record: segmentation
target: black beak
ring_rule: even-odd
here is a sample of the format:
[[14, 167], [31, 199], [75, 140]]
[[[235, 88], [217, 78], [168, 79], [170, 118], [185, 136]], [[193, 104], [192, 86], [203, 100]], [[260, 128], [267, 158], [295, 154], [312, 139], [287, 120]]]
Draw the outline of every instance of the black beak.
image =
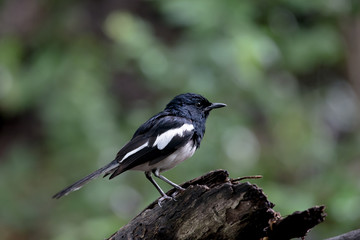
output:
[[205, 111], [211, 111], [212, 109], [221, 108], [227, 106], [226, 104], [222, 103], [212, 103], [211, 105], [205, 108]]

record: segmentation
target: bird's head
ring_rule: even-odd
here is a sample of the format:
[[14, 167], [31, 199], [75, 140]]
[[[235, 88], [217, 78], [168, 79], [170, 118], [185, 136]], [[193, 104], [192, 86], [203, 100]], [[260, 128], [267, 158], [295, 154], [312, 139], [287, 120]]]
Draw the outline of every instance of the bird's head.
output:
[[167, 105], [165, 109], [174, 112], [179, 115], [195, 120], [206, 119], [208, 116], [210, 111], [216, 108], [226, 107], [226, 104], [222, 103], [213, 103], [209, 102], [206, 98], [198, 94], [190, 93], [185, 94], [181, 94], [173, 98]]

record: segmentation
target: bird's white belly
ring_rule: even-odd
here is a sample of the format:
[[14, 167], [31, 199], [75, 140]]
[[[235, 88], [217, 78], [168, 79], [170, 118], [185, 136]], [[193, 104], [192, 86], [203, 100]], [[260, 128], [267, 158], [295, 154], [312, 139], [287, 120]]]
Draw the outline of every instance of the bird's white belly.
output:
[[158, 169], [161, 171], [160, 172], [168, 170], [174, 167], [178, 164], [191, 157], [194, 153], [196, 149], [196, 148], [193, 141], [189, 141], [187, 144], [177, 150], [166, 158], [162, 160], [155, 164], [149, 165], [149, 162], [139, 165], [131, 169], [131, 170], [150, 171], [155, 170], [153, 169]]

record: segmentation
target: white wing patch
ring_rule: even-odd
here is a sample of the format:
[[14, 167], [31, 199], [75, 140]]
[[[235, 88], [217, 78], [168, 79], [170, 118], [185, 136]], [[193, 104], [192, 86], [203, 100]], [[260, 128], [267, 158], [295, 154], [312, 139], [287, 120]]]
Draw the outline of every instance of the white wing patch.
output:
[[120, 163], [130, 156], [134, 154], [139, 151], [148, 146], [148, 140], [147, 142], [135, 149], [129, 152], [124, 156], [120, 162]]
[[185, 124], [178, 128], [169, 130], [165, 132], [160, 135], [158, 135], [153, 145], [153, 147], [157, 146], [158, 149], [161, 150], [165, 148], [176, 135], [179, 135], [181, 138], [185, 132], [188, 131], [192, 131], [194, 128], [195, 127], [191, 124]]

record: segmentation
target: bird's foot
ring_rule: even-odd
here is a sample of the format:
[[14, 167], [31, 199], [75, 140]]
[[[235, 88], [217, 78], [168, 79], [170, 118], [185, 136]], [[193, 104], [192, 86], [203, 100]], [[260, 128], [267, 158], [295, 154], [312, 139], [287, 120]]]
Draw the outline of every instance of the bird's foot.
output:
[[185, 191], [186, 189], [183, 188], [179, 186], [176, 189], [178, 190], [174, 192], [171, 196], [165, 195], [164, 195], [158, 200], [158, 204], [161, 208], [162, 207], [162, 203], [167, 200], [170, 200], [177, 201], [176, 198], [177, 195], [181, 192]]
[[174, 192], [171, 196], [172, 197], [174, 201], [176, 201], [175, 198], [178, 194], [186, 190], [186, 189], [183, 188], [179, 186], [180, 187], [176, 189], [178, 190]]
[[166, 195], [162, 196], [158, 201], [158, 203], [159, 207], [162, 207], [162, 203], [167, 200], [176, 200], [174, 198]]
[[176, 188], [176, 189], [180, 191], [185, 191], [186, 189], [179, 186]]

